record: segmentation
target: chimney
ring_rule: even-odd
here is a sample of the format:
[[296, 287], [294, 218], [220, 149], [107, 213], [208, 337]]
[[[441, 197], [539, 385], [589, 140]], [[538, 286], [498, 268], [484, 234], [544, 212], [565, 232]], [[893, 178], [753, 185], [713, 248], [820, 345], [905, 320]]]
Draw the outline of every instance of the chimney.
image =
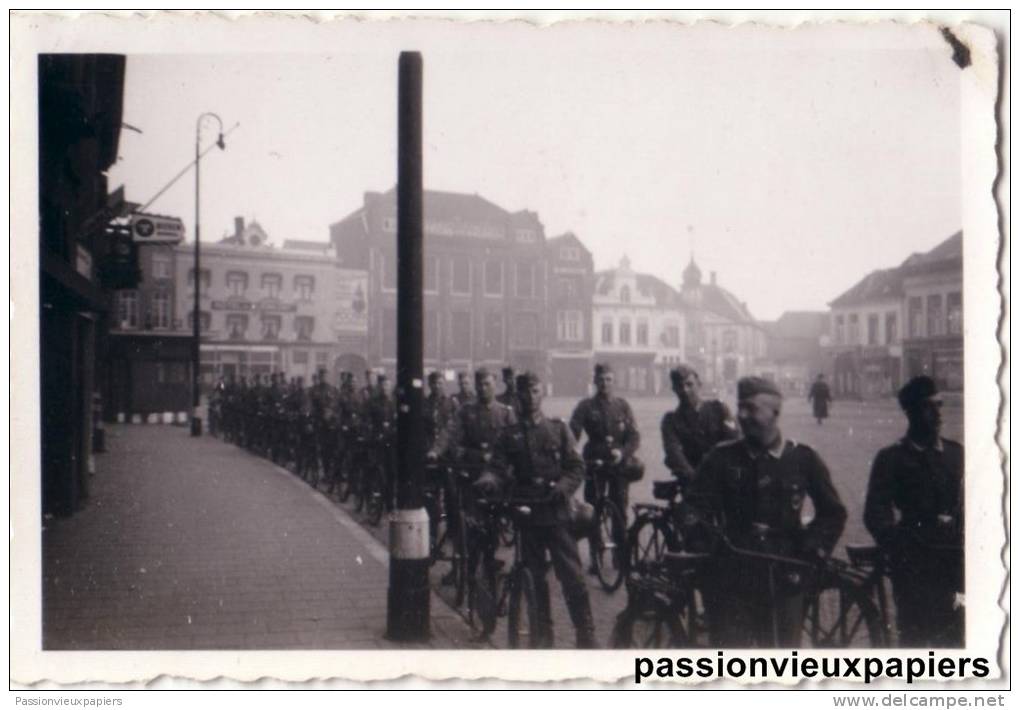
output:
[[710, 275], [710, 285], [715, 286], [717, 282], [716, 276], [716, 272], [711, 270]]
[[234, 218], [235, 232], [234, 237], [239, 241], [240, 241], [244, 231], [244, 217], [238, 216]]

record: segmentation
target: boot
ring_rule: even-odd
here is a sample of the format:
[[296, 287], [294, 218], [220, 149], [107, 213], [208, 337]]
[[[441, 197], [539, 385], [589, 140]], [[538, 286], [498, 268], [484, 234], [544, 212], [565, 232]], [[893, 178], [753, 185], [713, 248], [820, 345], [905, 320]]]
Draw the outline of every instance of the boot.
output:
[[588, 596], [586, 592], [584, 594], [568, 601], [568, 609], [576, 630], [576, 649], [595, 649], [599, 648], [595, 635], [594, 621]]
[[549, 586], [545, 579], [540, 580], [536, 579], [534, 584], [537, 618], [537, 632], [533, 641], [533, 648], [554, 648], [554, 637]]

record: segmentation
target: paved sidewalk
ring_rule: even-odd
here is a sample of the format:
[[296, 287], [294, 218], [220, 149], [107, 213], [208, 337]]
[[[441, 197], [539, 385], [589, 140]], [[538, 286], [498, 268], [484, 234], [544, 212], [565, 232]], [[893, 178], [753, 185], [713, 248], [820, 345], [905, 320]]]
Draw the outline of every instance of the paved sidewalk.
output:
[[434, 595], [431, 605], [433, 637], [428, 644], [396, 644], [384, 640], [388, 577], [387, 550], [342, 510], [293, 476], [268, 462], [209, 436], [193, 439], [185, 427], [122, 425], [107, 428], [108, 453], [98, 455], [91, 499], [85, 509], [68, 519], [46, 519], [43, 534], [43, 649], [277, 649], [478, 648], [464, 620]]

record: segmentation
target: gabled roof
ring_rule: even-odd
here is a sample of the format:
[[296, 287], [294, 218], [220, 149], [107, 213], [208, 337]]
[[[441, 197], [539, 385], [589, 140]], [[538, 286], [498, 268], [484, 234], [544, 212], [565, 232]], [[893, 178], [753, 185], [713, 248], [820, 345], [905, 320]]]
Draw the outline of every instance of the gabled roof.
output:
[[740, 323], [758, 324], [747, 308], [745, 303], [738, 300], [736, 296], [727, 290], [715, 284], [704, 284], [700, 285], [701, 295], [700, 307], [727, 320]]
[[320, 252], [324, 253], [330, 249], [332, 245], [328, 242], [309, 240], [304, 240], [286, 239], [282, 245], [282, 249], [316, 252]]
[[[424, 190], [424, 208], [427, 219], [441, 221], [488, 222], [496, 222], [504, 224], [510, 219], [511, 213], [478, 195], [434, 190]], [[381, 202], [396, 209], [396, 186], [383, 193], [369, 192], [365, 193], [365, 204]], [[522, 211], [512, 215], [518, 219], [530, 217], [535, 218], [534, 212]]]
[[828, 304], [833, 307], [843, 307], [863, 304], [881, 300], [896, 299], [902, 297], [902, 273], [899, 267], [888, 269], [881, 269], [873, 271], [845, 292]]
[[[664, 281], [653, 275], [633, 272], [638, 292], [646, 298], [654, 298], [656, 305], [661, 307], [676, 306], [680, 304], [679, 294]], [[595, 291], [598, 295], [607, 295], [612, 291], [615, 285], [618, 269], [609, 269], [595, 273], [596, 282]]]
[[903, 262], [900, 268], [911, 272], [920, 269], [929, 268], [944, 264], [949, 264], [962, 259], [962, 231], [958, 231], [929, 251], [924, 253], [914, 253]]

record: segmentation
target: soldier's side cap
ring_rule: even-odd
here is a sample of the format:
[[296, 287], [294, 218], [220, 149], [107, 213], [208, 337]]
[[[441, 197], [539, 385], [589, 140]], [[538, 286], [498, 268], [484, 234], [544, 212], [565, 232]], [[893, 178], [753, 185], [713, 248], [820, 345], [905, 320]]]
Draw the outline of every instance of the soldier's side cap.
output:
[[782, 398], [782, 394], [773, 382], [765, 378], [754, 376], [741, 378], [738, 382], [737, 389], [738, 400], [742, 400], [749, 399], [759, 394], [767, 394]]
[[517, 389], [529, 388], [534, 385], [541, 384], [541, 379], [536, 372], [526, 371], [516, 377], [516, 381]]
[[906, 383], [898, 392], [898, 400], [900, 405], [903, 410], [909, 410], [917, 404], [937, 394], [938, 390], [937, 385], [931, 377], [925, 375], [921, 375], [913, 378]]
[[480, 380], [488, 377], [492, 375], [489, 369], [483, 366], [476, 369], [475, 372], [475, 376], [476, 380]]
[[428, 374], [427, 378], [428, 382], [432, 382], [439, 381], [443, 375], [437, 371], [433, 371]]
[[502, 369], [502, 375], [505, 377], [509, 375], [510, 377], [514, 376], [514, 369], [511, 367], [505, 367], [503, 368]]
[[594, 375], [597, 376], [605, 374], [613, 373], [613, 369], [610, 363], [603, 362], [601, 363], [596, 363], [594, 367]]
[[700, 380], [700, 377], [695, 369], [686, 365], [680, 365], [670, 370], [670, 379], [675, 383], [682, 383], [689, 377], [693, 375]]

